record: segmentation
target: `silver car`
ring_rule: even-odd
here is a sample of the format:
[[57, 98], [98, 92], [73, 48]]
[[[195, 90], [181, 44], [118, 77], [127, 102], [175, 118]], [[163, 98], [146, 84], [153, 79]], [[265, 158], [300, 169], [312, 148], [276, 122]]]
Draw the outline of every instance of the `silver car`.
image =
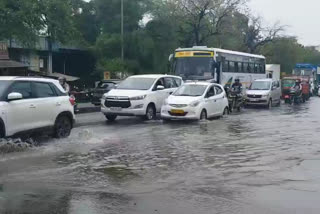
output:
[[246, 92], [245, 99], [246, 97], [246, 105], [251, 106], [264, 106], [270, 108], [274, 105], [280, 105], [281, 101], [281, 91], [280, 82], [276, 80], [268, 79], [260, 79], [254, 81]]

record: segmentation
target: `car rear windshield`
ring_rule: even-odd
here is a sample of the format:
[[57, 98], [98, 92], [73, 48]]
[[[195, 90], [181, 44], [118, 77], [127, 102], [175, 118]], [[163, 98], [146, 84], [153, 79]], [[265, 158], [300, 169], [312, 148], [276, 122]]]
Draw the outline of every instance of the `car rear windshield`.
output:
[[12, 82], [13, 81], [1, 80], [0, 81], [0, 100], [2, 101], [6, 100], [6, 96], [5, 98], [6, 94], [5, 94], [7, 91], [8, 87]]
[[177, 91], [172, 95], [177, 96], [202, 96], [204, 93], [207, 87], [206, 85], [184, 85], [177, 89]]
[[257, 81], [253, 82], [250, 88], [250, 90], [269, 90], [271, 86], [271, 82], [267, 81]]
[[151, 88], [156, 79], [154, 78], [128, 78], [122, 82], [118, 85], [117, 89], [130, 90], [147, 90]]

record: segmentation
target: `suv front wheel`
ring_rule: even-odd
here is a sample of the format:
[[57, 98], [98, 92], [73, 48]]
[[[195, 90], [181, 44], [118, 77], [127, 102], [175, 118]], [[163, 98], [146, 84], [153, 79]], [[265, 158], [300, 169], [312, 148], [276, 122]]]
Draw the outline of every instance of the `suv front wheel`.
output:
[[71, 132], [72, 127], [72, 123], [70, 119], [66, 116], [59, 116], [56, 121], [55, 124], [55, 133], [54, 133], [56, 138], [65, 138], [69, 136]]
[[107, 120], [112, 122], [116, 120], [117, 116], [118, 115], [105, 115], [105, 116]]

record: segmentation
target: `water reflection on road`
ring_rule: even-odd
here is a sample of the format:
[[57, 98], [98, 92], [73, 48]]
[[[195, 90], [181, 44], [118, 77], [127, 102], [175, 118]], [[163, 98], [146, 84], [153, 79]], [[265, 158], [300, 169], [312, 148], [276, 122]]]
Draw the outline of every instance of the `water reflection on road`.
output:
[[217, 120], [202, 122], [182, 122], [164, 123], [160, 120], [151, 122], [142, 122], [138, 119], [121, 119], [115, 123], [97, 124], [75, 129], [71, 138], [63, 141], [50, 140], [45, 146], [22, 153], [6, 155], [0, 158], [0, 213], [126, 213], [130, 214], [169, 213], [302, 213], [320, 213], [320, 181], [320, 147], [318, 133], [320, 126], [320, 100], [314, 97], [311, 102], [297, 106], [282, 106], [271, 110], [259, 109], [248, 109], [241, 113]]

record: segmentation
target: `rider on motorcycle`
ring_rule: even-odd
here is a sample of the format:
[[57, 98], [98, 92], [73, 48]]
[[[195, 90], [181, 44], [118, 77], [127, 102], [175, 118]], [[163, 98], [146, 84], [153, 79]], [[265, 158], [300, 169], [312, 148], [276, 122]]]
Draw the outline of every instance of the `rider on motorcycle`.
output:
[[242, 93], [242, 83], [241, 85], [240, 80], [241, 79], [237, 78], [235, 79], [235, 83], [233, 83], [231, 88], [232, 90], [233, 93], [234, 91], [237, 95], [241, 95]]
[[241, 82], [240, 84], [240, 79], [238, 78], [236, 78], [234, 84], [232, 84], [230, 93], [228, 94], [229, 102], [229, 109], [231, 113], [235, 108], [238, 109], [239, 112], [241, 108], [242, 103], [243, 104], [242, 100], [243, 94], [242, 95], [243, 89]]
[[302, 92], [302, 88], [301, 81], [297, 79], [294, 86], [293, 87], [293, 88], [296, 92], [299, 96]]

